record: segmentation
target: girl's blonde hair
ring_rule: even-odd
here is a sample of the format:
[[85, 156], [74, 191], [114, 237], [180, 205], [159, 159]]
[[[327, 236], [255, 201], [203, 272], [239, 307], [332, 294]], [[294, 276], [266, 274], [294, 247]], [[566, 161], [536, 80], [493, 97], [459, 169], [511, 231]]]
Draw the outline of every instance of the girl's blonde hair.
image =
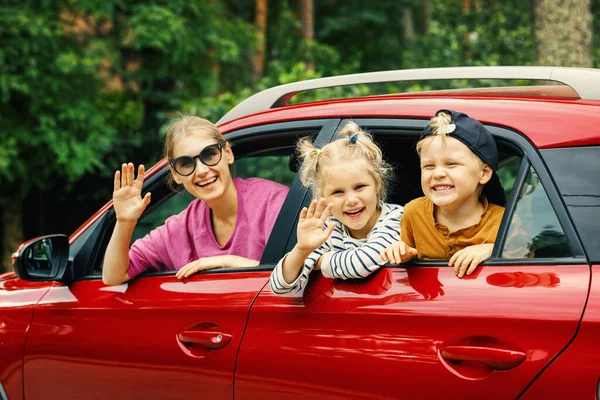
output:
[[[173, 159], [173, 154], [175, 143], [182, 138], [197, 133], [203, 134], [212, 138], [218, 143], [227, 144], [227, 142], [215, 124], [205, 119], [195, 116], [179, 114], [171, 119], [165, 128], [164, 151], [164, 156], [169, 160]], [[174, 190], [176, 186], [172, 174], [170, 174], [167, 183]]]
[[301, 139], [298, 144], [298, 152], [302, 161], [300, 169], [300, 179], [304, 186], [311, 188], [314, 199], [322, 197], [323, 173], [331, 166], [342, 161], [364, 159], [369, 165], [368, 173], [372, 176], [379, 189], [377, 195], [377, 201], [385, 201], [391, 176], [391, 169], [383, 159], [382, 151], [374, 142], [370, 134], [363, 130], [356, 123], [349, 121], [339, 133], [337, 139], [317, 150], [309, 138]]

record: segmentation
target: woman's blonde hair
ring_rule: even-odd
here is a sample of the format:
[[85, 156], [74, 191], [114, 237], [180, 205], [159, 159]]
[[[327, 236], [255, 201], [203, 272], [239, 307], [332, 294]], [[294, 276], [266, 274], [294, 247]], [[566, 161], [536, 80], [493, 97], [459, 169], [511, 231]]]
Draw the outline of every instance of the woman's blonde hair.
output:
[[304, 186], [310, 187], [314, 198], [320, 198], [322, 194], [323, 174], [329, 167], [341, 161], [363, 159], [368, 163], [369, 167], [368, 173], [372, 176], [379, 189], [377, 195], [378, 202], [386, 199], [389, 182], [391, 178], [391, 169], [383, 159], [382, 151], [374, 142], [370, 134], [363, 130], [356, 123], [349, 121], [339, 133], [337, 139], [318, 150], [309, 138], [300, 139], [297, 147], [302, 163], [300, 169], [300, 179]]
[[[212, 138], [218, 143], [227, 144], [227, 142], [215, 124], [205, 119], [195, 116], [191, 116], [182, 114], [178, 114], [170, 120], [164, 129], [165, 134], [164, 145], [164, 156], [169, 160], [173, 159], [173, 154], [175, 143], [184, 137], [197, 133], [204, 134]], [[172, 174], [168, 178], [167, 184], [174, 189], [176, 188]]]

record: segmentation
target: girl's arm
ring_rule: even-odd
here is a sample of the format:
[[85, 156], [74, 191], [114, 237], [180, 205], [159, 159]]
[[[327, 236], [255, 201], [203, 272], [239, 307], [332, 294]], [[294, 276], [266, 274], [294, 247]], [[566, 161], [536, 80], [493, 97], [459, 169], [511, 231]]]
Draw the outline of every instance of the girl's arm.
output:
[[[282, 295], [292, 295], [303, 289], [308, 281], [309, 275], [316, 265], [321, 256], [330, 249], [329, 243], [325, 242], [320, 248], [305, 256], [300, 249], [295, 253], [296, 247], [281, 260], [280, 260], [270, 277], [270, 285], [271, 289], [275, 294]], [[286, 267], [288, 272], [292, 272], [292, 274], [288, 274], [288, 278], [293, 278], [290, 280], [286, 279]]]
[[392, 244], [400, 240], [400, 221], [402, 214], [402, 207], [386, 205], [380, 219], [371, 232], [366, 242], [360, 247], [348, 250], [333, 251], [324, 254], [321, 263], [321, 270], [324, 276], [331, 278], [348, 279], [365, 278], [388, 261], [382, 259], [380, 253]]
[[294, 247], [277, 265], [271, 275], [270, 282], [271, 288], [274, 293], [284, 295], [296, 293], [304, 287], [310, 273], [323, 253], [329, 249], [328, 239], [334, 228], [334, 224], [327, 226], [326, 221], [331, 211], [332, 205], [326, 206], [325, 198], [318, 201], [313, 200], [308, 208], [304, 208], [301, 212], [297, 230], [298, 241]]

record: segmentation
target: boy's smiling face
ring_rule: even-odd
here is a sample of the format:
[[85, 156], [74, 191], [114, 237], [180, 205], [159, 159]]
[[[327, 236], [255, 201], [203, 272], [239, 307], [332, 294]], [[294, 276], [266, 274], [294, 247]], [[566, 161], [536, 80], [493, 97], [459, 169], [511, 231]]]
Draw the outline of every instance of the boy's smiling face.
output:
[[480, 160], [466, 145], [454, 138], [446, 136], [443, 141], [441, 136], [432, 136], [423, 146], [420, 157], [421, 163], [421, 183], [424, 194], [437, 206], [449, 210], [458, 210], [466, 204], [476, 204], [482, 186], [490, 180], [492, 173], [491, 168]]

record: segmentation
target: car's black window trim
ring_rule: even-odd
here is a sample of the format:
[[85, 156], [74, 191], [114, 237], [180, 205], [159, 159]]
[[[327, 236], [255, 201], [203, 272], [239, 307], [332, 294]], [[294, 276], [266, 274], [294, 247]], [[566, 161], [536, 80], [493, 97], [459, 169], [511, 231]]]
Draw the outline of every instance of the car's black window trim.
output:
[[[525, 182], [530, 169], [530, 163], [528, 157], [525, 155], [522, 160], [513, 187], [513, 193], [507, 201], [505, 208], [505, 213], [500, 224], [498, 237], [495, 243], [492, 255], [492, 259], [501, 259], [502, 252], [510, 225], [511, 224], [516, 206], [519, 200], [519, 195]], [[504, 232], [507, 234], [499, 234]]]

